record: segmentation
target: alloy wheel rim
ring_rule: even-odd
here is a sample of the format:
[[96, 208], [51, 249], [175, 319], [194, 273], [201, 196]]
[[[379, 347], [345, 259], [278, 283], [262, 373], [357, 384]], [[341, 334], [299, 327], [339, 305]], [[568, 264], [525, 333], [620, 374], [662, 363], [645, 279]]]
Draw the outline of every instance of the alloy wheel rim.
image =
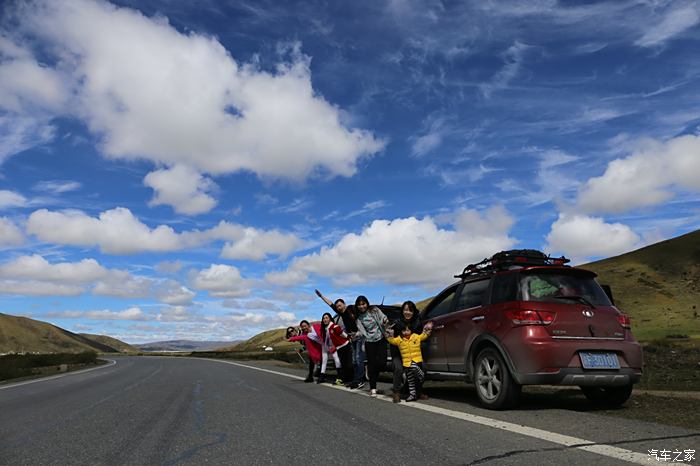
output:
[[494, 358], [483, 358], [480, 363], [477, 378], [477, 383], [478, 389], [483, 398], [490, 401], [496, 399], [500, 393], [502, 385], [500, 366]]

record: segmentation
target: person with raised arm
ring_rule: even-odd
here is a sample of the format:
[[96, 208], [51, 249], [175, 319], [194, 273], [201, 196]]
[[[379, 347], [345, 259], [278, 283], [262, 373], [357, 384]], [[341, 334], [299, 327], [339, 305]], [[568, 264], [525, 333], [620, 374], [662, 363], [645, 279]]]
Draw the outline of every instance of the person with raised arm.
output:
[[337, 313], [336, 317], [332, 320], [343, 327], [350, 340], [352, 355], [352, 364], [354, 368], [353, 380], [349, 388], [354, 389], [362, 388], [365, 384], [365, 340], [358, 332], [356, 320], [356, 315], [354, 305], [346, 306], [345, 301], [341, 298], [332, 301], [316, 289], [315, 294]]
[[[401, 307], [402, 310], [399, 318], [394, 322], [394, 326], [397, 328], [409, 327], [414, 334], [421, 334], [423, 331], [423, 324], [418, 310], [414, 302], [409, 300], [404, 302]], [[393, 385], [392, 389], [393, 395], [393, 403], [399, 403], [401, 396], [402, 386], [405, 390], [404, 383], [404, 368], [402, 362], [402, 357], [400, 352], [398, 346], [392, 345], [390, 351], [392, 357], [393, 373]], [[426, 395], [420, 393], [421, 399], [427, 399]], [[398, 336], [398, 330], [395, 335]]]
[[[425, 374], [421, 349], [421, 343], [428, 338], [432, 330], [433, 322], [428, 322], [423, 328], [422, 334], [413, 333], [411, 327], [397, 323], [394, 328], [395, 332], [399, 332], [399, 336], [392, 336], [389, 332], [387, 340], [390, 344], [398, 347], [402, 358], [402, 364], [406, 377], [409, 389], [409, 395], [406, 401], [408, 402], [417, 401], [420, 397]], [[394, 404], [400, 401], [394, 397]]]

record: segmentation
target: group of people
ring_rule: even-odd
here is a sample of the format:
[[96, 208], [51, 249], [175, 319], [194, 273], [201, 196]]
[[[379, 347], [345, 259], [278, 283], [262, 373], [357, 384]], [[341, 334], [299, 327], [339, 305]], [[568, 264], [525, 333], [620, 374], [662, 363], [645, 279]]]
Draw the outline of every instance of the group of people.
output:
[[[309, 359], [309, 371], [305, 382], [313, 382], [315, 373], [318, 367], [317, 383], [330, 382], [345, 386], [353, 390], [361, 389], [368, 381], [370, 397], [377, 397], [377, 379], [387, 360], [387, 348], [390, 343], [393, 366], [393, 402], [400, 402], [403, 387], [408, 389], [406, 401], [414, 401], [427, 398], [421, 391], [425, 376], [421, 348], [421, 342], [428, 338], [432, 329], [432, 323], [423, 324], [414, 301], [403, 302], [400, 318], [392, 322], [377, 306], [371, 306], [366, 296], [358, 296], [353, 306], [347, 306], [342, 298], [331, 301], [316, 289], [315, 294], [324, 301], [336, 314], [324, 313], [319, 323], [309, 323], [306, 319], [300, 322], [299, 329], [288, 326], [286, 336], [288, 341], [300, 342], [306, 349]], [[337, 376], [334, 381], [327, 376], [328, 361], [331, 357], [334, 361]]]

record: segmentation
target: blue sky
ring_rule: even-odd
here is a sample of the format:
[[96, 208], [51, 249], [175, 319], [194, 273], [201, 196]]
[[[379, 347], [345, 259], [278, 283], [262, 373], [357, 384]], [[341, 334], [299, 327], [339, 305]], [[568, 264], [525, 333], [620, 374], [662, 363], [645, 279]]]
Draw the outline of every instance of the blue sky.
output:
[[438, 292], [467, 264], [508, 248], [535, 248], [583, 262], [616, 255], [700, 228], [700, 4], [695, 1], [504, 1], [482, 2], [380, 1], [333, 2], [137, 1], [4, 1], [0, 11], [0, 312], [48, 321], [72, 331], [106, 334], [134, 343], [177, 338], [223, 340], [246, 338], [263, 330], [321, 316], [326, 309], [313, 293], [316, 286], [331, 298], [367, 295], [372, 303], [422, 299]]

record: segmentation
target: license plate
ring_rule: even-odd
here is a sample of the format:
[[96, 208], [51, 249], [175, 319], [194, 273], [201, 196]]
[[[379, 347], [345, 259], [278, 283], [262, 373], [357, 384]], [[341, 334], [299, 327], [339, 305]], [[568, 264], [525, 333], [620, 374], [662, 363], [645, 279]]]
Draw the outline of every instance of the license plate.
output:
[[620, 367], [616, 353], [603, 353], [581, 352], [579, 354], [583, 369], [619, 369]]

